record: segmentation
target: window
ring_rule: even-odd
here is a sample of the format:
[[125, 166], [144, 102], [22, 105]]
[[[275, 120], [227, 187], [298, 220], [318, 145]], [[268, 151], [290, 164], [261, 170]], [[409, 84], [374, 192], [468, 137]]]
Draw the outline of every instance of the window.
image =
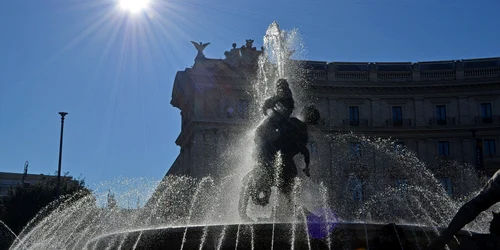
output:
[[494, 156], [496, 154], [495, 141], [494, 139], [485, 139], [483, 143], [484, 153], [487, 156]]
[[392, 107], [392, 118], [393, 126], [402, 126], [403, 124], [402, 111], [402, 107], [400, 106], [394, 106], [396, 107]]
[[451, 155], [450, 154], [449, 147], [449, 142], [447, 141], [439, 141], [438, 144], [438, 156], [442, 157]]
[[444, 105], [437, 105], [436, 108], [436, 121], [437, 125], [446, 125], [446, 118], [447, 120], [446, 113], [446, 106]]
[[355, 106], [351, 106], [350, 108], [349, 106], [349, 120], [350, 126], [359, 126], [359, 107]]
[[362, 201], [363, 199], [363, 180], [353, 175], [350, 175], [348, 179], [348, 187], [351, 194], [351, 197], [353, 201]]
[[403, 142], [395, 142], [394, 145], [394, 151], [399, 154], [403, 154], [405, 149], [405, 143]]
[[441, 178], [440, 180], [441, 184], [446, 192], [449, 196], [452, 196], [453, 192], [452, 187], [452, 182], [451, 178]]
[[492, 114], [491, 103], [482, 103], [481, 106], [481, 114], [482, 122], [485, 123], [492, 123]]
[[248, 118], [248, 112], [249, 102], [246, 100], [239, 100], [238, 111], [240, 118], [244, 118], [244, 119]]
[[351, 154], [356, 157], [361, 157], [361, 143], [357, 142], [352, 142], [350, 145]]

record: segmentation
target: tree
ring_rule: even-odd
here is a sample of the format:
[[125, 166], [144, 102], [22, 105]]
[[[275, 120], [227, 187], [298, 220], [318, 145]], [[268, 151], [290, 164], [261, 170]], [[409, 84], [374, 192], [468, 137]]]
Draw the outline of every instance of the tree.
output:
[[[3, 198], [0, 204], [0, 220], [4, 222], [11, 230], [17, 234], [19, 234], [29, 221], [34, 218], [39, 211], [55, 200], [55, 190], [57, 182], [57, 179], [52, 177], [47, 177], [43, 180], [35, 185], [18, 185], [11, 188], [7, 196]], [[61, 178], [60, 192], [62, 197], [65, 195], [78, 195], [82, 197], [90, 193], [90, 190], [86, 188], [84, 180], [80, 178], [76, 179], [65, 173]]]

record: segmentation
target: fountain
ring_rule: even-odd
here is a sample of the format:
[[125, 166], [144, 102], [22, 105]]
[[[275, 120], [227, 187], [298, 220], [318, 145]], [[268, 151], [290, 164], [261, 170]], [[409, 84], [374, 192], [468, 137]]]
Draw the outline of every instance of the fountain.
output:
[[[366, 192], [350, 196], [359, 184], [358, 174], [364, 170], [354, 168], [349, 178], [345, 178], [345, 169], [335, 169], [329, 182], [320, 182], [301, 174], [294, 180], [289, 196], [285, 197], [273, 186], [264, 207], [250, 203], [247, 211], [250, 220], [242, 220], [238, 211], [239, 193], [243, 176], [254, 167], [255, 160], [241, 149], [239, 166], [235, 171], [221, 178], [206, 177], [199, 179], [182, 176], [168, 176], [160, 183], [153, 183], [156, 189], [151, 198], [144, 206], [134, 209], [125, 209], [114, 206], [103, 207], [99, 199], [108, 192], [107, 186], [102, 192], [98, 189], [83, 198], [67, 197], [60, 203], [51, 205], [34, 218], [14, 240], [11, 249], [258, 249], [266, 248], [283, 249], [422, 249], [437, 236], [438, 228], [446, 225], [459, 207], [468, 197], [461, 200], [452, 200], [424, 164], [411, 152], [394, 152], [394, 141], [377, 138], [369, 138], [351, 133], [324, 136], [334, 150], [336, 162], [332, 162], [332, 166], [340, 166], [342, 162], [353, 162], [371, 168], [371, 174], [364, 179]], [[295, 101], [295, 112], [291, 115], [307, 120], [297, 112], [310, 105], [308, 95], [300, 69], [300, 62], [290, 58], [293, 52], [300, 53], [302, 48], [297, 31], [283, 32], [276, 22], [268, 28], [264, 41], [265, 52], [259, 59], [259, 67], [253, 93], [254, 100], [252, 120], [248, 134], [237, 147], [245, 148], [244, 142], [253, 141], [255, 130], [264, 120], [261, 108], [266, 99], [274, 94], [274, 84], [280, 79], [287, 79]], [[459, 175], [464, 177], [460, 185], [469, 190], [478, 190], [481, 186], [481, 180], [475, 176], [469, 167], [455, 164], [451, 168]], [[454, 247], [461, 238], [476, 232], [483, 232], [492, 215], [486, 213], [469, 225], [450, 246]], [[363, 145], [366, 153], [353, 158], [349, 142], [356, 141]], [[393, 176], [399, 176], [406, 181], [397, 186], [391, 181]], [[364, 202], [355, 201], [359, 195], [369, 195], [369, 199]], [[271, 166], [282, 166], [281, 157], [276, 157]], [[125, 188], [124, 197], [128, 192], [137, 194], [134, 186]], [[374, 155], [375, 159], [368, 160], [365, 155]]]

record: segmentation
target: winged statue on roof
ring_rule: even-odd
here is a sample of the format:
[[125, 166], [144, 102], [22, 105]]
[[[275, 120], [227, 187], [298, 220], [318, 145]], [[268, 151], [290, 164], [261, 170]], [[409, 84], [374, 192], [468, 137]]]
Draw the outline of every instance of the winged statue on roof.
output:
[[198, 53], [196, 57], [197, 58], [205, 58], [204, 53], [203, 55], [203, 50], [211, 43], [205, 43], [203, 44], [202, 42], [196, 43], [198, 42], [191, 41], [191, 42], [195, 47], [197, 49]]

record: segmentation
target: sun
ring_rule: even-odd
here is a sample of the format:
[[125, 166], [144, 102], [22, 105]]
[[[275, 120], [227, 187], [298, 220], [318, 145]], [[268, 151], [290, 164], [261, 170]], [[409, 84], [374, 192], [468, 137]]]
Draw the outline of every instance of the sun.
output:
[[136, 13], [142, 10], [148, 6], [149, 0], [119, 0], [119, 4], [121, 8], [128, 11], [132, 13]]

